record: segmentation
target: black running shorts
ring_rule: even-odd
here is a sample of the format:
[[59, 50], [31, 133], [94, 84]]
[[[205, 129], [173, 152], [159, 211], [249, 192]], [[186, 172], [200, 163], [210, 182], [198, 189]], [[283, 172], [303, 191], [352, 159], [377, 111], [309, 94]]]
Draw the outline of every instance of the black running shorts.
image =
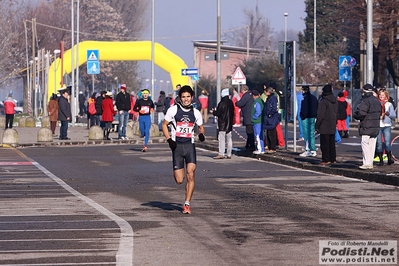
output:
[[177, 170], [182, 169], [184, 168], [185, 164], [192, 163], [196, 164], [196, 152], [195, 145], [192, 143], [178, 143], [176, 149], [172, 152], [173, 158], [173, 170]]

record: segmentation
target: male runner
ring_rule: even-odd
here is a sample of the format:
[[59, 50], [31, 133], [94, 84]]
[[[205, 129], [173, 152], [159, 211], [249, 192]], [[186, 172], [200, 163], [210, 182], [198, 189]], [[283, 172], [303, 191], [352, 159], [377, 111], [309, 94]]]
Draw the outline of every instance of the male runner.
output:
[[[187, 175], [186, 192], [185, 201], [182, 213], [185, 214], [191, 214], [190, 205], [195, 185], [196, 155], [196, 151], [194, 143], [194, 134], [195, 124], [198, 124], [199, 133], [198, 137], [201, 142], [205, 141], [203, 122], [202, 116], [197, 109], [193, 108], [192, 103], [194, 92], [191, 87], [186, 85], [181, 88], [178, 93], [180, 101], [168, 109], [162, 124], [162, 131], [172, 151], [174, 177], [177, 184], [182, 184], [184, 180], [185, 175]], [[170, 133], [167, 126], [171, 123], [171, 131]], [[186, 174], [185, 172], [184, 165], [186, 165]]]

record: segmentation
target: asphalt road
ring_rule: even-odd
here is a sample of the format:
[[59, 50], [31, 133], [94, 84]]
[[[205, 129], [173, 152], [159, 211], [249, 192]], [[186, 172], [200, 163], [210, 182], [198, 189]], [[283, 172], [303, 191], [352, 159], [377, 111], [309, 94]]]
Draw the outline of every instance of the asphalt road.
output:
[[[37, 147], [15, 150], [1, 149], [0, 158], [9, 164], [0, 165], [0, 264], [27, 265], [154, 265], [319, 265], [319, 240], [397, 240], [399, 205], [397, 187], [368, 182], [298, 169], [249, 158], [235, 156], [230, 160], [213, 160], [214, 152], [198, 149], [198, 167], [196, 173], [196, 188], [192, 204], [192, 215], [180, 214], [184, 196], [184, 185], [176, 185], [173, 181], [170, 152], [166, 144], [151, 144], [147, 153], [141, 153], [141, 145], [110, 145], [58, 147]], [[10, 164], [14, 162], [30, 162], [18, 152], [25, 154], [34, 164]]]

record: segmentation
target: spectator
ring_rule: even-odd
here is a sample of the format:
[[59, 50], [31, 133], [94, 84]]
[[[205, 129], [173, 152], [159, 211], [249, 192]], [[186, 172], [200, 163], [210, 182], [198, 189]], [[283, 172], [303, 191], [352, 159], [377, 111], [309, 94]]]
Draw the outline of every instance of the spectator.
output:
[[105, 125], [103, 121], [102, 120], [102, 102], [106, 95], [107, 91], [101, 91], [100, 94], [96, 94], [95, 102], [96, 112], [96, 124], [101, 126], [100, 127], [103, 129], [105, 128]]
[[351, 108], [352, 110], [351, 104], [349, 99], [348, 101], [348, 92], [349, 91], [345, 90], [343, 92], [345, 98], [348, 103], [349, 107], [349, 113], [346, 119], [346, 125], [348, 129], [348, 137], [349, 137], [350, 121], [351, 111], [352, 113]]
[[[199, 133], [198, 137], [201, 142], [205, 141], [205, 133], [201, 113], [192, 107], [192, 103], [194, 92], [190, 86], [183, 86], [179, 91], [179, 97], [181, 100], [167, 110], [164, 121], [162, 125], [163, 133], [172, 151], [173, 167], [173, 171], [175, 182], [178, 184], [182, 184], [185, 178], [187, 177], [185, 201], [182, 212], [184, 214], [191, 214], [190, 204], [193, 194], [195, 186], [195, 174], [197, 158], [194, 142], [194, 129], [196, 124], [199, 129]], [[169, 133], [168, 126], [170, 123], [172, 127], [171, 133]]]
[[208, 120], [208, 95], [207, 91], [203, 90], [202, 90], [201, 94], [198, 98], [198, 99], [201, 104], [201, 114], [203, 118], [203, 122], [206, 124]]
[[154, 105], [153, 101], [149, 98], [149, 90], [145, 89], [141, 91], [141, 93], [143, 98], [140, 99], [136, 101], [136, 103], [134, 107], [134, 111], [139, 112], [139, 125], [140, 131], [142, 135], [144, 138], [144, 145], [142, 151], [142, 152], [146, 152], [147, 151], [147, 147], [150, 135], [151, 121], [151, 116], [150, 116], [154, 111]]
[[277, 137], [276, 128], [279, 123], [278, 102], [277, 96], [274, 94], [274, 90], [272, 87], [268, 87], [265, 92], [267, 99], [265, 103], [263, 114], [263, 128], [266, 132], [264, 138], [267, 142], [268, 149], [267, 153], [275, 153], [276, 151]]
[[315, 124], [317, 115], [318, 107], [318, 101], [316, 97], [310, 93], [310, 89], [309, 86], [303, 86], [302, 89], [303, 99], [301, 105], [300, 114], [300, 118], [302, 122], [303, 133], [306, 151], [299, 155], [303, 157], [313, 156], [313, 157], [317, 155], [316, 149], [315, 138]]
[[228, 88], [221, 90], [221, 96], [222, 98], [217, 107], [213, 112], [213, 115], [218, 117], [217, 121], [218, 123], [218, 133], [219, 151], [217, 156], [213, 157], [213, 159], [225, 159], [225, 152], [226, 144], [227, 142], [227, 147], [226, 151], [227, 159], [231, 159], [232, 153], [232, 130], [234, 114], [234, 106], [232, 101], [229, 96], [229, 89]]
[[134, 91], [133, 90], [130, 94], [131, 106], [129, 113], [129, 119], [131, 119], [133, 121], [138, 121], [138, 116], [139, 116], [138, 112], [137, 112], [133, 110], [134, 108], [135, 102], [136, 104], [137, 97]]
[[166, 114], [167, 110], [171, 107], [171, 103], [173, 100], [173, 93], [169, 93], [167, 97], [165, 99], [165, 103], [164, 114]]
[[[278, 123], [276, 127], [276, 149], [277, 147], [277, 146], [284, 147], [285, 145], [284, 135], [282, 129], [281, 125], [282, 124]], [[264, 89], [262, 94], [260, 97], [265, 103], [268, 97], [266, 92], [268, 87], [264, 83], [263, 87]], [[278, 93], [276, 93], [273, 87], [269, 87], [272, 88], [274, 92], [273, 92], [276, 97], [278, 101], [278, 106], [280, 106], [280, 104], [279, 100], [280, 98]], [[281, 117], [280, 110], [279, 108], [279, 120], [280, 122]]]
[[130, 96], [126, 91], [126, 84], [122, 84], [120, 87], [120, 92], [117, 94], [116, 99], [116, 106], [119, 113], [118, 139], [121, 140], [128, 139], [126, 136], [126, 129], [129, 116], [130, 104], [131, 106], [130, 100]]
[[264, 102], [263, 101], [260, 97], [258, 90], [252, 90], [252, 94], [254, 101], [254, 102], [251, 113], [251, 122], [253, 125], [254, 134], [255, 138], [256, 150], [252, 153], [257, 154], [263, 154], [265, 153], [264, 142], [262, 126], [262, 118], [264, 106]]
[[[296, 114], [298, 123], [299, 133], [299, 137], [298, 141], [304, 140], [303, 133], [303, 129], [302, 120], [300, 116], [302, 100], [303, 100], [303, 92], [299, 93], [296, 93], [296, 99], [297, 107]], [[306, 141], [305, 144], [306, 146]]]
[[112, 96], [112, 92], [106, 92], [105, 97], [102, 101], [102, 113], [101, 120], [104, 124], [104, 140], [112, 140], [109, 138], [109, 134], [112, 127], [112, 123], [116, 114], [116, 113], [113, 102]]
[[16, 104], [15, 103], [14, 99], [13, 99], [11, 94], [9, 94], [7, 98], [4, 102], [4, 106], [6, 119], [5, 124], [5, 129], [12, 128], [13, 124], [14, 117]]
[[83, 117], [83, 116], [86, 112], [86, 105], [85, 107], [86, 98], [82, 91], [79, 91], [78, 99], [79, 105], [79, 118]]
[[381, 113], [380, 120], [379, 133], [377, 139], [376, 151], [380, 161], [379, 164], [381, 167], [383, 164], [383, 141], [385, 145], [385, 149], [388, 159], [388, 165], [395, 163], [392, 157], [391, 144], [391, 133], [392, 119], [396, 119], [396, 113], [392, 104], [389, 100], [389, 92], [385, 89], [380, 89], [378, 92], [378, 98], [381, 104]]
[[347, 102], [343, 92], [339, 92], [338, 95], [338, 102], [337, 123], [337, 129], [339, 133], [339, 135], [343, 138], [348, 138], [349, 136], [349, 130], [346, 122], [347, 118], [350, 114], [351, 110], [349, 103]]
[[181, 88], [181, 84], [177, 84], [175, 88], [175, 95], [178, 95], [173, 99], [172, 100], [170, 104], [170, 106], [172, 106], [179, 102], [180, 102], [179, 91]]
[[362, 138], [361, 143], [363, 159], [363, 164], [358, 168], [365, 170], [369, 169], [373, 169], [373, 160], [375, 152], [376, 144], [376, 139], [379, 133], [380, 122], [380, 118], [382, 114], [382, 108], [380, 103], [377, 97], [376, 91], [371, 84], [365, 84], [363, 87], [363, 95], [361, 100], [358, 105], [354, 114], [354, 118], [360, 121], [358, 128], [359, 134]]
[[317, 132], [320, 133], [320, 146], [322, 154], [322, 161], [319, 165], [328, 165], [336, 162], [335, 131], [336, 133], [337, 113], [338, 105], [336, 99], [332, 92], [332, 87], [329, 83], [323, 87], [322, 92], [321, 99], [319, 103], [317, 112], [316, 129]]
[[[100, 124], [97, 118], [99, 116], [97, 115], [96, 100], [95, 102], [97, 94], [96, 92], [92, 92], [94, 93], [89, 97], [88, 102], [88, 115], [90, 124], [90, 128], [91, 127], [95, 125], [100, 125]], [[94, 113], [92, 113], [90, 112], [91, 108], [90, 105], [94, 106]]]
[[233, 94], [232, 101], [234, 105], [234, 122], [233, 127], [237, 127], [241, 126], [241, 110], [236, 104], [241, 98], [236, 88], [233, 88]]
[[59, 109], [58, 112], [58, 119], [61, 122], [59, 139], [62, 140], [69, 140], [70, 138], [69, 139], [67, 135], [68, 125], [68, 121], [71, 121], [71, 116], [72, 118], [70, 104], [68, 100], [69, 94], [69, 89], [65, 88], [64, 88], [60, 90], [60, 92], [61, 96], [59, 97], [58, 102]]
[[54, 93], [53, 93], [50, 99], [47, 110], [50, 120], [50, 128], [52, 132], [53, 137], [54, 137], [58, 136], [55, 134], [56, 125], [58, 120], [58, 98], [56, 94]]
[[236, 102], [236, 106], [240, 108], [241, 108], [241, 114], [243, 118], [243, 125], [245, 125], [246, 129], [247, 139], [245, 148], [248, 150], [254, 151], [255, 149], [255, 141], [254, 137], [253, 126], [251, 122], [251, 117], [252, 107], [254, 100], [250, 91], [249, 90], [248, 86], [244, 85], [240, 87], [243, 94], [240, 100]]
[[192, 105], [193, 107], [194, 108], [200, 111], [202, 108], [201, 102], [199, 100], [195, 95], [195, 93], [194, 93]]
[[158, 116], [158, 124], [159, 130], [162, 130], [162, 122], [164, 118], [165, 106], [165, 97], [166, 99], [165, 93], [164, 91], [160, 91], [160, 94], [157, 101], [155, 103], [156, 108], [155, 111], [157, 112]]

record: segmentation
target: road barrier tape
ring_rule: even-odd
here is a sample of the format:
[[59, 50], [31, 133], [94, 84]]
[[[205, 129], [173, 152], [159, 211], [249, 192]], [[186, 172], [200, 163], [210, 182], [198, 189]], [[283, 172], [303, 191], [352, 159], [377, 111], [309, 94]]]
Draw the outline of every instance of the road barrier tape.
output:
[[245, 141], [247, 141], [247, 139], [235, 130], [235, 128], [232, 129], [234, 133], [235, 132], [238, 136], [240, 138], [244, 140]]

